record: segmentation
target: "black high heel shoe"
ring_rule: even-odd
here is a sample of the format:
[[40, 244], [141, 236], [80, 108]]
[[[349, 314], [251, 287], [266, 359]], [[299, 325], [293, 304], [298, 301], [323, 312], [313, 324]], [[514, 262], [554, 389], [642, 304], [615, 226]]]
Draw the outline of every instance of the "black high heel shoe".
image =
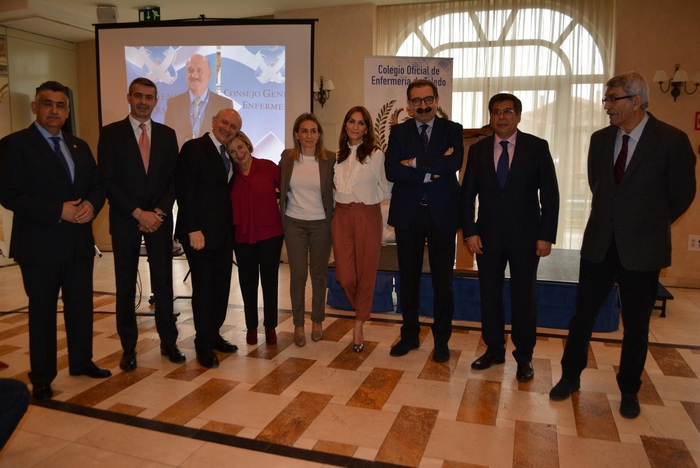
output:
[[354, 352], [355, 352], [359, 353], [363, 351], [364, 347], [364, 343], [359, 344], [355, 344], [353, 343], [352, 347]]

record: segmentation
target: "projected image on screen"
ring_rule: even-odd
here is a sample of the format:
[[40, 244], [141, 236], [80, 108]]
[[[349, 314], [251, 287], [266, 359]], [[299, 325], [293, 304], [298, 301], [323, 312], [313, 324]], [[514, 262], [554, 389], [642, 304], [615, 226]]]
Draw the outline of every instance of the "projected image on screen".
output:
[[187, 140], [200, 137], [211, 130], [212, 119], [222, 108], [235, 108], [243, 118], [243, 128], [255, 146], [255, 156], [276, 161], [284, 147], [285, 115], [285, 47], [265, 45], [228, 46], [223, 45], [202, 46], [124, 46], [126, 65], [126, 85], [136, 78], [142, 76], [151, 79], [158, 87], [158, 104], [152, 115], [153, 120], [167, 125], [175, 129], [180, 147]]

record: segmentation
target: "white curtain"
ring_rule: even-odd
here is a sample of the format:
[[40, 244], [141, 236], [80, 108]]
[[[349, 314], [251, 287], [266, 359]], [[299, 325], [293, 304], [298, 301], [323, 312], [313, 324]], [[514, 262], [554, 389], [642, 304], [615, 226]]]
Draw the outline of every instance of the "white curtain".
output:
[[615, 0], [569, 0], [562, 2], [539, 0], [475, 0], [435, 3], [395, 5], [378, 8], [376, 55], [450, 57], [454, 58], [453, 111], [451, 119], [459, 122], [466, 128], [478, 128], [488, 124], [488, 99], [497, 92], [511, 92], [524, 102], [520, 130], [548, 140], [556, 166], [561, 198], [557, 248], [579, 249], [590, 207], [590, 192], [587, 185], [586, 162], [590, 133], [608, 124], [601, 102], [605, 82], [613, 75]]

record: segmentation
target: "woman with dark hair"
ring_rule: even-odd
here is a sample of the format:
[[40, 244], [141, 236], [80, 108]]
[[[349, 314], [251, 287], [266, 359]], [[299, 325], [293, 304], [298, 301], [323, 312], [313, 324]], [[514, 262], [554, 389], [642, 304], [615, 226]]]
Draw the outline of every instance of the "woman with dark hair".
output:
[[353, 350], [360, 353], [364, 348], [363, 325], [370, 317], [382, 239], [383, 224], [380, 203], [391, 197], [392, 184], [386, 180], [384, 165], [384, 153], [379, 149], [369, 113], [365, 107], [357, 106], [348, 110], [342, 125], [334, 177], [336, 209], [336, 215], [332, 223], [332, 230], [336, 277], [357, 315], [353, 335]]
[[325, 299], [327, 284], [327, 269], [332, 245], [330, 224], [333, 217], [333, 169], [335, 162], [335, 153], [325, 150], [323, 142], [323, 130], [315, 114], [305, 113], [296, 119], [293, 129], [294, 147], [283, 151], [279, 165], [281, 170], [280, 209], [283, 217], [284, 235], [290, 265], [290, 292], [294, 325], [294, 341], [297, 346], [304, 346], [306, 342], [304, 327], [304, 313], [306, 280], [310, 270], [312, 286], [312, 341], [322, 340], [322, 323], [325, 317]]
[[252, 156], [254, 149], [250, 139], [240, 130], [234, 139], [227, 144], [227, 151], [235, 164], [236, 172], [230, 196], [233, 210], [234, 238], [234, 250], [237, 260], [239, 282], [244, 303], [244, 309], [247, 331], [246, 341], [250, 346], [258, 343], [258, 287], [259, 279], [262, 284], [264, 307], [264, 318], [263, 322], [267, 344], [277, 343], [276, 328], [278, 321], [278, 275], [280, 256], [283, 239], [283, 228], [277, 202], [277, 191], [280, 187], [280, 168], [269, 160], [259, 159]]

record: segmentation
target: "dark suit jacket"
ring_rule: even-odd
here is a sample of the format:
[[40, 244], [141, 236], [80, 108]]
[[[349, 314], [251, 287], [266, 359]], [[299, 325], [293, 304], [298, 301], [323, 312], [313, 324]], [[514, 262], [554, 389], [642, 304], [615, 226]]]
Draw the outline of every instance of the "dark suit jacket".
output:
[[[177, 135], [178, 146], [180, 149], [185, 142], [192, 139], [192, 123], [190, 119], [190, 99], [189, 90], [186, 92], [168, 99], [164, 122], [165, 125], [174, 129]], [[212, 120], [221, 109], [229, 108], [233, 108], [233, 101], [226, 97], [217, 94], [209, 90], [209, 100], [204, 113], [200, 126], [200, 132], [211, 128]]]
[[608, 250], [614, 233], [620, 260], [625, 269], [636, 271], [649, 271], [663, 268], [671, 265], [671, 224], [686, 211], [694, 199], [696, 188], [695, 171], [696, 157], [686, 134], [675, 128], [658, 120], [649, 114], [649, 118], [623, 177], [620, 186], [616, 187], [613, 172], [615, 139], [619, 128], [610, 126], [596, 132], [591, 137], [588, 158], [588, 176], [592, 197], [591, 213], [585, 230], [581, 252], [583, 258], [597, 263], [603, 260]]
[[182, 243], [189, 242], [189, 233], [201, 230], [205, 238], [205, 249], [217, 249], [223, 246], [225, 242], [232, 242], [233, 229], [232, 216], [232, 208], [229, 196], [234, 177], [228, 182], [225, 167], [219, 151], [207, 133], [201, 137], [187, 141], [181, 150], [177, 161], [175, 181], [175, 187], [178, 204], [178, 216], [176, 228], [176, 236]]
[[[463, 238], [480, 235], [485, 250], [497, 251], [507, 246], [517, 251], [535, 251], [537, 239], [555, 243], [557, 230], [559, 207], [559, 193], [554, 164], [546, 141], [518, 130], [513, 158], [505, 185], [502, 189], [498, 181], [494, 161], [495, 135], [487, 137], [472, 145], [469, 150], [467, 165], [462, 184], [460, 200], [462, 219]], [[479, 201], [478, 220], [475, 221], [475, 199], [478, 194]]]
[[151, 121], [151, 142], [149, 166], [149, 172], [146, 174], [135, 134], [128, 117], [123, 120], [107, 125], [101, 129], [98, 147], [99, 168], [102, 180], [110, 206], [110, 231], [114, 236], [122, 226], [127, 229], [136, 227], [139, 222], [131, 215], [137, 207], [150, 212], [157, 207], [170, 217], [175, 198], [174, 179], [174, 172], [178, 154], [177, 138], [174, 131], [167, 126]]
[[99, 183], [99, 173], [90, 149], [86, 142], [67, 133], [63, 135], [75, 164], [75, 179], [73, 183], [52, 148], [33, 123], [29, 128], [14, 133], [0, 140], [0, 203], [14, 213], [10, 256], [20, 263], [31, 264], [63, 263], [76, 256], [86, 258], [94, 256], [94, 240], [92, 232], [92, 223], [78, 224], [65, 222], [60, 219], [64, 202], [78, 199], [87, 200], [93, 205], [95, 217], [104, 204], [104, 192]]
[[[407, 229], [418, 213], [421, 199], [425, 196], [428, 201], [428, 209], [437, 228], [444, 233], [455, 232], [459, 227], [459, 215], [458, 202], [460, 189], [456, 174], [461, 167], [464, 154], [462, 134], [462, 125], [436, 116], [431, 134], [427, 152], [424, 152], [419, 132], [414, 118], [391, 128], [388, 148], [385, 160], [386, 179], [394, 183], [389, 213], [388, 223], [398, 229]], [[416, 168], [407, 167], [401, 164], [402, 160], [410, 159], [416, 157]], [[430, 182], [424, 183], [425, 173], [436, 174], [442, 176]], [[449, 156], [443, 156], [450, 146], [455, 151]]]
[[[334, 215], [333, 185], [334, 169], [336, 158], [336, 154], [330, 151], [326, 151], [327, 161], [319, 160], [319, 172], [321, 188], [322, 201], [329, 231], [331, 228], [331, 221]], [[280, 197], [280, 209], [283, 221], [284, 223], [284, 219], [290, 184], [295, 160], [290, 157], [290, 150], [283, 151], [279, 165], [281, 172]]]

